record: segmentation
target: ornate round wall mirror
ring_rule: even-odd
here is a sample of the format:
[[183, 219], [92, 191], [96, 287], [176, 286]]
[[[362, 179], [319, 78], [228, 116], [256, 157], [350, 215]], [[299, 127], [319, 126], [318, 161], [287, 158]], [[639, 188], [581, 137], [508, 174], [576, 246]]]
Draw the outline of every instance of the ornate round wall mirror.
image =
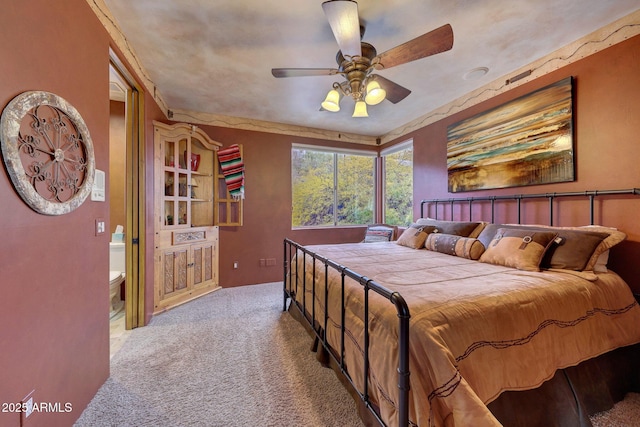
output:
[[95, 170], [94, 149], [88, 129], [78, 111], [64, 99], [52, 93], [39, 91], [23, 92], [13, 99], [5, 108], [0, 119], [0, 134], [3, 159], [14, 186], [21, 197], [30, 207], [41, 214], [58, 215], [68, 213], [80, 206], [91, 192]]

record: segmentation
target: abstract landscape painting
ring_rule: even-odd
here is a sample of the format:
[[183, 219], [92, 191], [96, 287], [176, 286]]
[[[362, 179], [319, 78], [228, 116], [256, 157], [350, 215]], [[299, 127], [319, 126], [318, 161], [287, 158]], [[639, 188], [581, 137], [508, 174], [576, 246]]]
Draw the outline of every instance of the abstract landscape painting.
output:
[[453, 192], [512, 187], [570, 181], [574, 181], [572, 79], [569, 77], [493, 109], [449, 126], [447, 152], [448, 190]]

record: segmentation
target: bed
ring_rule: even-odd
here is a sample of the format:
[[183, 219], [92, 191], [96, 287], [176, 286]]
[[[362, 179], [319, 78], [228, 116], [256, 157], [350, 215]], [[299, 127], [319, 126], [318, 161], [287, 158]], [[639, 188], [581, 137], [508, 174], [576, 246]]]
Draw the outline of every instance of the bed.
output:
[[[589, 425], [588, 414], [600, 410], [638, 386], [637, 366], [632, 362], [640, 353], [640, 308], [628, 285], [602, 261], [610, 249], [625, 239], [625, 233], [606, 227], [578, 227], [528, 226], [471, 220], [458, 221], [420, 218], [394, 242], [358, 243], [303, 246], [285, 239], [285, 263], [284, 308], [297, 311], [317, 337], [326, 356], [367, 410], [362, 417], [369, 423], [393, 426], [472, 426], [523, 425]], [[579, 193], [590, 198], [593, 212], [593, 193]], [[542, 421], [539, 412], [555, 422]]]

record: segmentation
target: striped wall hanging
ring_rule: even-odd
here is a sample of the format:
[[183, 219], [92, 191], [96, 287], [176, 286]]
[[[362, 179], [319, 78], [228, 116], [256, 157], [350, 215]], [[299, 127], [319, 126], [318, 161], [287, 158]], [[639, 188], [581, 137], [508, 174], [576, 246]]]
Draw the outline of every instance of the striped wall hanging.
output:
[[244, 164], [240, 147], [236, 143], [227, 148], [221, 149], [218, 152], [218, 157], [222, 173], [224, 177], [230, 195], [236, 200], [244, 199]]

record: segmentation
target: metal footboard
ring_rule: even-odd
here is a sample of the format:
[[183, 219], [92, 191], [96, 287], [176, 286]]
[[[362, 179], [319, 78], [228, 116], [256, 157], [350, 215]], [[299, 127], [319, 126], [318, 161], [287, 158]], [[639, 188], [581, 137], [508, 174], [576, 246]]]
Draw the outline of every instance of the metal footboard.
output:
[[[289, 239], [284, 239], [284, 288], [283, 311], [287, 310], [287, 300], [291, 300], [291, 304], [296, 304], [329, 355], [339, 367], [342, 373], [356, 391], [365, 405], [375, 418], [383, 425], [385, 424], [369, 400], [368, 380], [369, 374], [369, 293], [372, 291], [382, 296], [395, 306], [398, 318], [398, 387], [399, 391], [398, 410], [398, 426], [408, 426], [409, 362], [409, 323], [410, 315], [408, 307], [403, 297], [397, 292], [392, 292], [374, 281], [312, 251]], [[345, 338], [345, 280], [348, 277], [356, 281], [363, 287], [364, 321], [364, 390], [358, 390], [344, 364]], [[341, 302], [340, 345], [339, 354], [335, 354], [327, 340], [326, 334], [328, 319], [328, 272], [330, 268], [340, 273], [341, 277]], [[324, 266], [324, 313], [320, 313], [324, 323], [321, 330], [315, 325], [316, 317], [314, 300], [316, 296], [316, 260]], [[312, 284], [306, 283], [306, 256], [313, 258]], [[310, 317], [307, 311], [306, 293], [310, 286], [312, 296]], [[303, 254], [302, 271], [298, 272], [298, 260], [299, 254]], [[293, 296], [302, 291], [302, 303], [298, 302]], [[298, 290], [298, 277], [303, 277], [302, 289]]]

